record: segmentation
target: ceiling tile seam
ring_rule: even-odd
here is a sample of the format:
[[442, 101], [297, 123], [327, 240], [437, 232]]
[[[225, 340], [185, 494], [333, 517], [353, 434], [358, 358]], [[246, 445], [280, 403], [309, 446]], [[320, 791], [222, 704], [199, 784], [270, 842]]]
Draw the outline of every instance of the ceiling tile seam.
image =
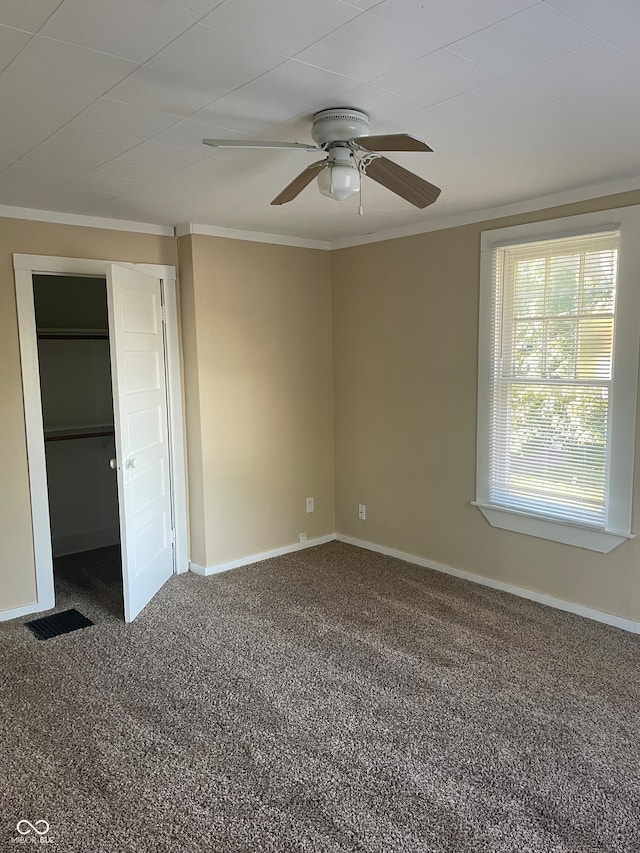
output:
[[[470, 92], [475, 92], [489, 87], [498, 80], [504, 80], [506, 75], [497, 75], [496, 80], [481, 83], [463, 91], [440, 99], [427, 104], [421, 103], [418, 111], [423, 111], [435, 106], [454, 99]], [[370, 85], [374, 85], [377, 89], [395, 97], [406, 97], [400, 95], [396, 92], [391, 91], [378, 83], [371, 81]], [[410, 100], [415, 102], [413, 98], [404, 98]]]
[[[170, 117], [177, 120], [151, 136], [145, 138], [141, 143], [151, 142], [155, 138], [182, 121], [198, 121], [198, 123], [206, 124], [210, 123], [191, 118], [200, 111], [197, 110], [185, 116], [179, 116], [175, 114], [162, 111], [154, 108], [135, 105], [119, 99], [103, 95], [97, 100], [107, 100], [111, 102], [153, 113], [157, 115]], [[237, 133], [242, 139], [249, 136], [246, 132], [238, 131], [232, 128], [221, 125], [211, 125], [217, 127], [222, 130], [226, 130], [232, 133]], [[167, 146], [170, 147], [180, 148], [180, 146]], [[84, 109], [89, 109], [90, 104]], [[201, 109], [206, 109], [206, 106]]]
[[[572, 53], [587, 46], [592, 45], [599, 41], [605, 41], [602, 37], [565, 15], [561, 15], [556, 9], [545, 4], [555, 13], [563, 17], [572, 24], [582, 30], [591, 37], [589, 41], [585, 43], [561, 52], [550, 57], [542, 62], [535, 62], [520, 69], [516, 73], [534, 68], [547, 62]], [[455, 55], [467, 61], [473, 61], [463, 54], [458, 52], [454, 49], [456, 43], [465, 39], [460, 39], [455, 42], [451, 43], [448, 47]], [[503, 78], [511, 74], [497, 72], [493, 69], [480, 63], [475, 63], [486, 70], [497, 73]], [[502, 20], [507, 20], [521, 13], [515, 13]], [[527, 7], [527, 9], [520, 11], [526, 11], [533, 7]], [[486, 27], [482, 30], [490, 28]]]
[[[6, 65], [0, 68], [0, 75], [4, 73], [11, 65], [22, 53], [25, 49], [31, 42], [34, 38], [35, 34], [22, 30], [17, 30], [18, 32], [22, 32], [26, 35], [29, 35], [29, 38], [25, 44], [20, 49], [16, 55], [12, 57]], [[10, 28], [15, 30], [16, 28]]]
[[[601, 83], [614, 81], [619, 78], [627, 76], [628, 72], [623, 71], [610, 76], [596, 84], [592, 83], [587, 83], [578, 86], [569, 92], [551, 95], [548, 99], [535, 104], [522, 107], [518, 106], [509, 110], [508, 115], [522, 115], [535, 110], [543, 106], [567, 99], [578, 93], [586, 91]], [[530, 71], [532, 67], [542, 66], [559, 58], [579, 51], [600, 41], [608, 44], [605, 40], [597, 37], [587, 45], [581, 45], [538, 64], [521, 70]], [[473, 127], [483, 128], [495, 123], [498, 119], [479, 120]], [[471, 154], [457, 158], [449, 162], [456, 163], [477, 156], [477, 152], [473, 150]], [[440, 104], [460, 96], [457, 95], [436, 103]], [[608, 45], [620, 53], [625, 53], [613, 45]], [[479, 88], [491, 87], [492, 83], [488, 83]], [[504, 150], [495, 148], [491, 150]], [[477, 89], [468, 91], [479, 91]], [[435, 103], [429, 106], [436, 106]]]
[[561, 17], [584, 30], [592, 34], [597, 40], [605, 41], [615, 48], [616, 46], [608, 42], [607, 38], [593, 30], [588, 26], [578, 21], [565, 12], [559, 9], [554, 5], [546, 0], [542, 0], [548, 8], [552, 9], [557, 14]]
[[[416, 59], [413, 59], [396, 67], [390, 72], [385, 72], [370, 80], [369, 83], [393, 95], [398, 96], [398, 93], [393, 92], [376, 82], [390, 73], [394, 73], [403, 69], [415, 62], [419, 62], [426, 57], [431, 56], [441, 51], [445, 51], [485, 71], [495, 74], [498, 79], [502, 79], [508, 75], [503, 74], [485, 66], [478, 62], [462, 56], [454, 51], [449, 47], [440, 47]], [[486, 82], [465, 91], [474, 91], [489, 84]], [[433, 106], [436, 102], [425, 106]]]
[[[509, 111], [509, 115], [518, 115], [535, 109], [543, 105], [562, 100], [572, 94], [585, 91], [598, 84], [587, 83], [583, 86], [579, 86], [568, 93], [555, 96], [551, 96], [548, 100], [540, 101], [539, 103], [524, 107], [517, 107]], [[418, 104], [418, 111], [426, 111], [433, 107], [452, 101], [464, 94], [471, 92], [476, 92], [482, 89], [488, 89], [497, 82], [515, 75], [499, 75], [497, 79], [480, 85], [470, 90], [443, 98], [428, 105], [422, 104]], [[629, 56], [640, 65], [640, 59], [633, 55], [612, 44], [605, 39], [597, 36], [587, 45], [581, 45], [563, 53], [537, 64], [541, 66], [553, 61], [561, 56], [567, 56], [573, 53], [581, 50], [588, 46], [595, 44], [599, 41], [606, 44], [610, 47], [622, 54]], [[626, 77], [628, 72], [623, 71], [605, 79], [610, 82], [622, 77]], [[485, 127], [497, 120], [495, 119], [490, 119], [478, 122], [477, 127]], [[477, 152], [473, 152], [467, 157], [461, 157], [451, 162], [459, 162], [470, 157], [476, 156]], [[394, 93], [375, 83], [376, 88], [389, 94], [394, 95]], [[518, 72], [516, 75], [537, 66], [531, 66]], [[373, 82], [368, 85], [375, 85]], [[410, 112], [407, 117], [413, 114]]]
[[0, 30], [11, 30], [15, 32], [18, 32], [31, 37], [37, 34], [36, 33], [22, 27], [13, 26], [8, 24], [2, 24], [0, 21]]
[[60, 0], [60, 1], [47, 17], [42, 23], [38, 29], [35, 34], [38, 34], [50, 19], [58, 10], [63, 4], [64, 0]]
[[338, 0], [341, 4], [353, 8], [359, 9], [363, 12], [367, 12], [371, 13], [372, 9], [376, 8], [381, 5], [386, 1], [384, 0], [380, 0], [372, 6], [367, 9], [363, 9], [359, 6], [357, 6], [355, 2], [349, 2], [349, 0]]
[[[489, 88], [498, 81], [506, 79], [512, 76], [511, 74], [504, 74], [497, 72], [491, 72], [497, 75], [496, 80], [486, 82], [460, 93], [449, 96], [433, 102], [427, 105], [422, 103], [419, 107], [419, 111], [427, 110], [438, 105], [454, 100], [462, 94], [465, 94], [469, 92], [475, 92], [480, 90]], [[594, 39], [587, 44], [576, 47], [548, 59], [543, 62], [535, 64], [520, 70], [522, 71], [526, 71], [549, 62], [562, 56], [565, 56], [583, 49], [587, 46], [595, 44], [599, 41], [607, 44], [611, 47], [619, 52], [629, 56], [640, 64], [640, 60], [631, 54], [627, 53], [620, 48], [608, 42], [603, 37], [594, 36]], [[525, 112], [535, 108], [543, 103], [550, 103], [568, 96], [566, 95], [561, 95], [557, 97], [553, 97], [547, 101], [542, 102], [531, 107], [516, 110], [515, 113]], [[374, 81], [381, 78], [376, 78], [367, 85], [372, 85], [388, 94], [397, 96], [397, 94]], [[574, 90], [576, 92], [583, 91], [593, 86], [593, 84], [589, 84]], [[473, 61], [451, 50], [455, 55], [469, 62], [473, 62]], [[625, 72], [622, 72], [609, 79], [616, 79], [625, 76]], [[493, 69], [487, 69], [486, 67], [474, 62], [478, 67], [491, 71]], [[491, 120], [479, 125], [480, 126], [484, 126], [491, 123]], [[448, 47], [446, 48], [438, 48], [441, 49], [451, 49]], [[406, 99], [410, 101], [414, 99]], [[517, 73], [521, 73], [519, 70]], [[472, 154], [471, 156], [476, 156]]]
[[[29, 153], [56, 133], [61, 130], [77, 118], [85, 110], [92, 106], [103, 97], [112, 100], [117, 100], [119, 99], [107, 98], [109, 93], [141, 68], [147, 66], [149, 62], [163, 50], [167, 48], [183, 35], [198, 25], [201, 20], [225, 2], [225, 0], [221, 0], [222, 1], [209, 9], [197, 20], [193, 22], [180, 33], [161, 47], [143, 62], [138, 62], [121, 57], [109, 54], [104, 54], [124, 61], [131, 62], [137, 66], [130, 71], [130, 72], [99, 95], [92, 101], [86, 105], [66, 122], [59, 127], [51, 134], [31, 149], [24, 154], [13, 163], [17, 162]], [[139, 142], [136, 146], [121, 153], [119, 156], [132, 150], [139, 145], [151, 141], [163, 131], [159, 131], [158, 133]], [[180, 116], [176, 116], [176, 121], [163, 130], [167, 130], [179, 123], [184, 117]], [[94, 170], [93, 168], [75, 177], [80, 177]], [[76, 47], [84, 47], [81, 45], [76, 45], [70, 42], [63, 42]], [[111, 158], [100, 164], [101, 166], [110, 161], [118, 158]], [[137, 106], [123, 101], [118, 101], [118, 102], [127, 104], [129, 106]], [[197, 110], [189, 114], [189, 116], [195, 114]], [[170, 113], [166, 113], [166, 115], [174, 115]], [[100, 51], [94, 51], [98, 53], [103, 53]], [[60, 6], [64, 0], [61, 0]], [[86, 48], [84, 49], [91, 50], [90, 48]], [[57, 41], [61, 40], [51, 39]]]
[[[481, 32], [520, 14], [536, 6], [544, 4], [544, 0], [531, 0], [533, 1], [522, 9], [510, 13], [499, 19], [477, 29], [450, 42], [441, 45], [436, 49], [446, 49], [460, 41]], [[395, 26], [404, 31], [414, 34], [414, 31], [396, 24]], [[373, 16], [388, 23], [390, 23], [385, 19], [373, 12]]]
[[[367, 12], [367, 11], [348, 3], [344, 3], [342, 4], [351, 7], [349, 8], [359, 9], [359, 14], [356, 15], [348, 21], [338, 26], [321, 36], [317, 39], [307, 44], [293, 55], [286, 55], [286, 60], [293, 59], [301, 53], [339, 30], [344, 26], [363, 17]], [[209, 25], [204, 23], [202, 25], [224, 36], [226, 34], [218, 28]], [[242, 41], [246, 44], [250, 44], [261, 49], [267, 49], [263, 46], [250, 41], [239, 39], [235, 40]], [[271, 52], [279, 54], [279, 51], [271, 51]], [[272, 72], [276, 68], [270, 69]], [[342, 3], [343, 0], [338, 1]]]
[[[277, 51], [264, 48], [260, 45], [254, 42], [229, 36], [219, 29], [203, 23], [201, 18], [175, 38], [170, 41], [141, 64], [141, 65], [163, 73], [168, 73], [163, 69], [153, 64], [152, 60], [168, 47], [196, 26], [200, 26], [217, 33], [226, 39], [251, 47], [262, 49], [282, 58], [282, 62], [246, 81], [238, 86], [227, 91], [209, 103], [190, 113], [188, 117], [201, 110], [206, 109], [218, 100], [257, 80], [280, 67], [292, 58]], [[205, 17], [221, 5], [227, 0], [223, 0], [223, 2], [206, 13], [203, 17]], [[115, 84], [114, 87], [120, 84]]]
[[40, 25], [37, 29], [33, 30], [28, 30], [21, 27], [14, 27], [10, 25], [6, 24], [2, 24], [1, 26], [8, 29], [18, 30], [19, 31], [32, 36], [39, 34], [40, 31], [60, 7], [65, 0], [59, 0], [57, 5], [49, 14], [46, 18]]
[[[149, 139], [143, 141], [139, 141], [131, 147], [121, 152], [116, 157], [110, 157], [94, 166], [57, 185], [53, 189], [49, 189], [35, 199], [36, 202], [54, 192], [60, 189], [67, 187], [75, 181], [86, 176], [94, 173], [99, 174], [106, 174], [99, 171], [101, 168], [114, 160], [122, 158], [123, 156], [149, 141]], [[142, 189], [160, 179], [157, 177], [147, 180], [138, 181], [135, 179], [129, 179], [136, 183], [136, 189]], [[118, 192], [112, 195], [105, 194], [105, 197], [114, 200], [119, 198], [128, 194], [129, 190], [122, 192]], [[163, 180], [178, 173], [184, 169], [189, 168], [195, 164], [190, 165], [170, 172], [162, 177]], [[179, 151], [186, 150], [175, 146], [164, 146]], [[120, 135], [109, 131], [97, 131], [101, 133], [108, 133], [115, 136]], [[127, 161], [135, 164], [136, 161]], [[107, 177], [113, 177], [109, 175], [104, 175]]]
[[[312, 65], [313, 64], [294, 58], [300, 53], [307, 49], [310, 45], [308, 45], [296, 54], [293, 56], [286, 56], [281, 54], [277, 54], [283, 57], [283, 62], [265, 71], [253, 78], [244, 82], [236, 87], [229, 90], [220, 95], [210, 102], [182, 117], [184, 119], [193, 120], [197, 121], [197, 119], [193, 119], [194, 116], [214, 106], [220, 100], [239, 91], [245, 87], [257, 81], [280, 68], [288, 62], [293, 61], [306, 66], [315, 68], [323, 71], [327, 71], [327, 69]], [[355, 78], [340, 74], [340, 76], [354, 83], [354, 88], [363, 84], [363, 81]], [[293, 120], [298, 117], [308, 117], [309, 113], [308, 111], [303, 111], [287, 120]], [[226, 129], [234, 133], [242, 133], [234, 128], [226, 128], [221, 125], [215, 125], [221, 127], [221, 129]], [[253, 138], [263, 131], [258, 131], [253, 134], [242, 134], [247, 138]], [[144, 65], [148, 65], [155, 70], [161, 70], [157, 66], [153, 66], [147, 61]], [[201, 26], [205, 26], [209, 29], [221, 32], [218, 30], [205, 24]], [[258, 47], [260, 46], [246, 41], [243, 43]], [[361, 16], [358, 15], [351, 20], [355, 20]], [[154, 137], [150, 137], [147, 141], [151, 141]], [[279, 52], [273, 51], [271, 53], [277, 53]], [[162, 131], [161, 131], [155, 135], [159, 135]], [[339, 27], [335, 29], [341, 29]], [[337, 72], [329, 72], [333, 73]]]
[[[50, 134], [33, 146], [23, 153], [20, 157], [15, 160], [8, 166], [4, 170], [0, 170], [0, 174], [10, 168], [17, 163], [18, 163], [25, 157], [41, 145], [46, 142], [57, 133], [61, 131], [75, 120], [83, 112], [94, 104], [103, 97], [105, 93], [101, 93], [92, 101], [84, 106], [76, 113], [54, 130]], [[137, 70], [139, 69], [135, 68], [128, 74], [118, 82], [121, 82]], [[9, 75], [12, 76], [19, 77], [22, 79], [31, 80], [31, 78], [22, 77], [21, 75]], [[105, 91], [109, 91], [115, 87], [111, 86]], [[60, 87], [62, 88], [69, 89], [69, 87]], [[72, 89], [69, 91], [80, 91]], [[58, 41], [60, 40], [51, 39], [54, 41]], [[66, 44], [70, 44], [72, 43], [64, 42]], [[71, 46], [78, 47], [77, 45], [73, 45]], [[112, 57], [115, 58], [122, 58], [118, 57]], [[125, 61], [130, 61], [129, 59]], [[126, 150], [131, 150], [130, 148]], [[126, 153], [125, 151], [121, 153]], [[109, 159], [114, 159], [113, 157]], [[92, 171], [91, 169], [87, 171]], [[83, 172], [82, 174], [87, 174]], [[110, 56], [112, 55], [106, 54]]]
[[[83, 108], [82, 112], [87, 110], [96, 103], [101, 100], [105, 100], [110, 102], [119, 104], [145, 112], [154, 114], [158, 116], [163, 116], [178, 120], [174, 122], [166, 128], [173, 127], [175, 123], [181, 121], [184, 117], [175, 114], [162, 111], [154, 108], [131, 104], [122, 100], [104, 95], [100, 95], [95, 101]], [[81, 125], [92, 129], [96, 129], [85, 125]]]
[[[40, 145], [45, 142], [54, 135], [76, 119], [83, 112], [103, 97], [108, 98], [108, 93], [117, 87], [117, 86], [142, 67], [147, 66], [155, 68], [157, 67], [150, 64], [154, 57], [158, 55], [161, 51], [165, 49], [187, 32], [188, 32], [200, 23], [204, 17], [208, 16], [210, 12], [224, 4], [220, 3], [212, 9], [207, 10], [200, 19], [192, 24], [188, 27], [181, 33], [174, 38], [157, 51], [150, 57], [143, 62], [135, 63], [136, 67], [131, 70], [132, 71], [112, 86], [96, 97], [93, 101], [88, 104], [81, 110], [73, 116], [71, 116], [69, 120], [63, 124], [42, 140], [41, 140], [33, 147], [22, 154], [21, 157], [14, 161], [8, 166], [6, 167], [7, 169], [16, 163], [18, 163], [24, 157]], [[285, 64], [289, 59], [294, 59], [294, 57], [283, 57], [283, 62], [268, 71], [266, 71], [252, 79], [229, 91], [197, 110], [195, 110], [190, 113], [185, 117], [176, 117], [176, 121], [174, 122], [162, 131], [160, 131], [152, 136], [147, 138], [138, 144], [142, 144], [147, 142], [151, 142], [165, 130], [167, 130], [179, 123], [183, 118], [189, 118], [202, 110], [208, 109], [210, 107], [222, 98], [237, 91], [247, 85], [254, 82], [264, 76]], [[71, 46], [83, 48], [87, 50], [92, 50], [89, 48], [87, 48], [81, 45], [77, 45], [71, 42], [67, 42], [63, 40], [57, 39], [53, 39], [47, 36], [40, 36], [43, 38], [49, 38], [49, 40], [71, 45]], [[106, 160], [97, 167], [94, 167], [76, 176], [70, 180], [75, 180], [76, 178], [81, 177], [93, 171], [111, 160], [116, 158], [111, 158], [108, 160]], [[345, 75], [339, 75], [345, 77], [345, 79], [352, 80], [354, 84], [359, 85], [366, 84], [367, 81], [360, 80], [356, 78], [352, 78]], [[132, 60], [129, 60], [123, 57], [116, 56], [115, 54], [105, 54], [105, 55], [124, 60], [125, 61], [132, 62]], [[360, 14], [355, 16], [352, 20], [357, 20], [365, 14], [367, 10], [361, 10]], [[299, 60], [294, 60], [300, 63], [312, 67], [321, 68], [318, 66], [314, 66], [310, 63], [306, 63]], [[218, 30], [205, 24], [201, 25], [216, 32], [221, 32]], [[301, 112], [292, 118], [296, 118], [299, 116], [307, 115], [307, 112]], [[122, 156], [122, 154], [127, 153], [137, 146], [137, 145], [123, 152], [117, 156]], [[59, 185], [60, 187], [65, 186], [72, 181], [69, 181]], [[307, 48], [312, 45], [308, 45], [296, 54], [297, 55]], [[43, 195], [38, 197], [36, 201], [41, 198], [49, 193], [43, 193]], [[335, 32], [341, 28], [338, 27], [330, 32]], [[322, 39], [319, 39], [312, 43], [313, 45]], [[144, 185], [153, 181], [143, 182], [143, 186]], [[101, 51], [94, 51], [97, 53], [104, 53]], [[248, 44], [254, 44], [251, 42], [244, 42]], [[13, 62], [13, 58], [9, 64], [9, 65]], [[114, 98], [109, 100], [119, 100]], [[0, 170], [0, 175], [3, 171], [5, 170]], [[120, 103], [128, 103], [124, 101]], [[118, 198], [117, 194], [114, 198]], [[168, 116], [172, 114], [167, 113]], [[325, 68], [320, 70], [326, 70]], [[180, 169], [175, 171], [181, 171]]]
[[[36, 202], [53, 191], [64, 187], [76, 180], [94, 172], [101, 174], [105, 174], [96, 171], [106, 164], [120, 158], [141, 145], [150, 139], [136, 141], [133, 146], [120, 152], [116, 157], [110, 157], [98, 164], [86, 170], [81, 172], [68, 180], [61, 183], [43, 193], [35, 199]], [[0, 170], [0, 174], [14, 166], [30, 153], [66, 127], [86, 109], [102, 97], [100, 96], [96, 100], [92, 102], [54, 131], [3, 169]], [[99, 133], [105, 133], [115, 136], [124, 135], [111, 131], [98, 130], [82, 125], [74, 125], [87, 130], [92, 130]], [[136, 181], [137, 185], [141, 187], [153, 182], [156, 178], [149, 179], [151, 180]], [[179, 117], [176, 122], [164, 129], [167, 130], [180, 121]], [[116, 198], [125, 193], [120, 193], [109, 197]], [[174, 173], [171, 171], [166, 177]], [[184, 150], [179, 148], [176, 150]]]
[[[133, 64], [139, 67], [142, 63], [136, 60], [121, 56], [118, 54], [114, 54], [84, 45], [47, 35], [41, 34], [39, 32], [32, 35], [32, 38], [42, 39], [50, 42], [54, 42], [88, 52], [102, 55], [125, 62]], [[18, 59], [17, 56], [13, 58]]]
[[[72, 116], [65, 122], [57, 128], [50, 134], [31, 148], [24, 152], [20, 157], [15, 160], [8, 166], [4, 170], [0, 169], [0, 175], [7, 169], [17, 163], [37, 147], [45, 142], [58, 132], [64, 128], [68, 125], [84, 111], [94, 104], [102, 97], [104, 97], [117, 86], [146, 64], [147, 61], [143, 63], [140, 63], [110, 54], [105, 54], [105, 55], [120, 59], [128, 62], [132, 62], [136, 67], [131, 70], [129, 74], [128, 74], [112, 86], [107, 89], [99, 95], [92, 101], [88, 104], [83, 107], [79, 112]], [[212, 8], [214, 9], [209, 9], [203, 14], [201, 18], [194, 22], [190, 25], [173, 39], [168, 42], [161, 48], [157, 51], [150, 57], [151, 59], [187, 32], [197, 25], [202, 18], [206, 17], [209, 13], [222, 4], [225, 0], [221, 0], [223, 1]], [[74, 47], [80, 47], [91, 52], [92, 48], [87, 48], [81, 45], [77, 45], [73, 43], [69, 42], [61, 42], [65, 44], [68, 44]], [[61, 0], [55, 10], [53, 10], [51, 14], [47, 20], [53, 15], [64, 1], [65, 0]], [[3, 73], [6, 68], [9, 68], [12, 63], [17, 57], [14, 57], [8, 65], [1, 73]], [[176, 117], [176, 122], [169, 126], [172, 127], [182, 119], [180, 117]], [[93, 171], [93, 169], [90, 169], [80, 175], [75, 177], [81, 177], [89, 172]], [[100, 165], [104, 165], [105, 163], [110, 162], [110, 160], [106, 160]], [[127, 152], [133, 149], [127, 149], [127, 151], [120, 153], [129, 153]], [[62, 41], [57, 39], [49, 39], [55, 41]], [[98, 53], [102, 53], [102, 51], [92, 51]], [[49, 38], [46, 36], [40, 36], [43, 38]], [[24, 49], [25, 45], [20, 52], [21, 53]], [[27, 44], [31, 43], [31, 38], [30, 40]], [[63, 184], [58, 186], [63, 186], [67, 184]], [[45, 21], [41, 26], [44, 26]], [[117, 158], [110, 158], [111, 160]], [[15, 76], [21, 76], [19, 75], [12, 75]], [[22, 78], [25, 79], [31, 79], [29, 78]], [[149, 141], [148, 139], [143, 141]], [[38, 197], [41, 198], [42, 196]]]

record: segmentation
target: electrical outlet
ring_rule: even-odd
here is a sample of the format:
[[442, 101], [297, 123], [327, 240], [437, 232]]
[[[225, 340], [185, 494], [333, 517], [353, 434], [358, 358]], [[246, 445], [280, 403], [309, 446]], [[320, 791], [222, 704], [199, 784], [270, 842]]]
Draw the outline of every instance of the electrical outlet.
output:
[[307, 497], [306, 500], [306, 513], [310, 513], [314, 512], [314, 497]]
[[359, 504], [358, 516], [359, 520], [366, 520], [366, 505], [362, 504]]
[[299, 535], [299, 541], [302, 542], [306, 542], [307, 540], [307, 533], [305, 532], [301, 532]]

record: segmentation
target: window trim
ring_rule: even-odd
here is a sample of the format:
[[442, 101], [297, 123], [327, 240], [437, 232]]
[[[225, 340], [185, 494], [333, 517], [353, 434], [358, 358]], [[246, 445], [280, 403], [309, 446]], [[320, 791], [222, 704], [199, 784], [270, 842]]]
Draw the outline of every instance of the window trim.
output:
[[[640, 205], [489, 230], [481, 233], [478, 377], [477, 473], [476, 500], [472, 502], [494, 527], [606, 553], [635, 535], [631, 532], [638, 368], [640, 344]], [[609, 230], [620, 228], [620, 243], [613, 365], [613, 390], [611, 402], [610, 480], [607, 520], [604, 525], [578, 524], [492, 504], [489, 499], [491, 376], [493, 344], [491, 333], [493, 282], [492, 277], [492, 258], [494, 249], [510, 244], [568, 237], [600, 230]]]

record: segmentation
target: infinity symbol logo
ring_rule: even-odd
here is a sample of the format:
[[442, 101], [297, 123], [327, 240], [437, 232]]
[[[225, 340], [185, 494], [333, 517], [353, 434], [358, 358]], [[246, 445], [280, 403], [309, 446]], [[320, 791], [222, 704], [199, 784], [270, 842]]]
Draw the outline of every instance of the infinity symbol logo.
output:
[[42, 819], [35, 822], [35, 824], [25, 819], [21, 819], [16, 826], [17, 831], [22, 835], [28, 834], [32, 831], [41, 836], [47, 834], [50, 828], [50, 824], [46, 820]]

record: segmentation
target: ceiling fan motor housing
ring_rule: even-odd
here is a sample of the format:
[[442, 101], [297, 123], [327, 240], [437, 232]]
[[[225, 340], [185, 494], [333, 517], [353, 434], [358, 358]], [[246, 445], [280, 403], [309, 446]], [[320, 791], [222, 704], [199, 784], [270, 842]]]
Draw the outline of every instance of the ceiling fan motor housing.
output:
[[343, 108], [333, 108], [318, 112], [314, 115], [311, 136], [318, 146], [324, 146], [336, 142], [342, 142], [350, 139], [369, 135], [369, 119], [367, 115], [359, 110]]

